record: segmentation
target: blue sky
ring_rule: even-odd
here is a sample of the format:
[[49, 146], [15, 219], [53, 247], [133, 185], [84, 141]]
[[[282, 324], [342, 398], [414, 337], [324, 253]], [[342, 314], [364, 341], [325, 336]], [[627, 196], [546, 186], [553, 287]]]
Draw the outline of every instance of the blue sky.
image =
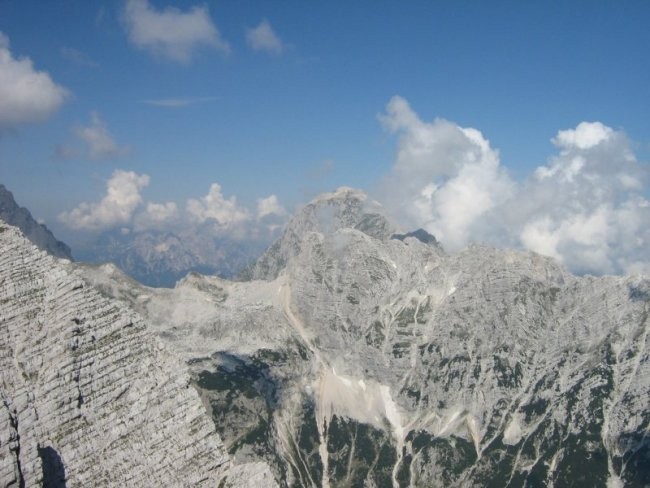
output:
[[[29, 57], [36, 72], [47, 72], [53, 84], [66, 90], [63, 100], [40, 115], [17, 122], [9, 117], [3, 126], [0, 99], [0, 181], [13, 191], [17, 199], [64, 239], [75, 241], [75, 230], [58, 216], [84, 202], [98, 202], [116, 169], [150, 177], [140, 189], [142, 202], [176, 202], [180, 210], [188, 199], [200, 199], [217, 182], [224, 197], [236, 196], [237, 204], [253, 212], [257, 200], [273, 194], [288, 211], [319, 193], [343, 185], [358, 187], [380, 196], [390, 191], [385, 179], [395, 177], [396, 155], [408, 126], [392, 132], [380, 120], [393, 96], [402, 97], [422, 122], [443, 118], [461, 127], [475, 127], [498, 153], [500, 168], [519, 185], [563, 149], [550, 141], [562, 130], [575, 129], [582, 121], [599, 122], [625, 135], [639, 163], [650, 159], [650, 28], [650, 3], [646, 1], [500, 2], [385, 2], [277, 2], [132, 0], [109, 2], [73, 0], [50, 2], [31, 0], [4, 0], [0, 2], [0, 30], [8, 40], [8, 51], [14, 61]], [[79, 133], [102, 127], [114, 145], [93, 151]], [[195, 12], [198, 23], [189, 35], [174, 23]], [[268, 28], [256, 48], [249, 36], [265, 20]], [[151, 31], [166, 12], [172, 25], [162, 33]], [[435, 217], [423, 223], [438, 230]], [[161, 106], [146, 102], [165, 102], [182, 106]]]

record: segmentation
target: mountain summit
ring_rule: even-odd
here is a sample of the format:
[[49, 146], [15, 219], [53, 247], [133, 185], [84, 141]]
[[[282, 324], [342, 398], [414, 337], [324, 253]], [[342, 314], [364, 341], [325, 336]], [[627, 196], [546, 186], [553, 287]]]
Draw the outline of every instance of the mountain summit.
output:
[[67, 259], [72, 260], [71, 249], [64, 243], [57, 240], [49, 229], [44, 225], [37, 222], [26, 208], [18, 206], [14, 199], [13, 194], [0, 183], [0, 218], [6, 223], [18, 227], [29, 240], [40, 249], [44, 250], [54, 256]]
[[365, 193], [360, 190], [347, 187], [341, 187], [334, 192], [322, 194], [314, 199], [299, 211], [289, 222], [282, 236], [265, 252], [258, 259], [254, 265], [241, 274], [243, 279], [275, 279], [289, 260], [299, 254], [302, 240], [310, 233], [318, 233], [324, 236], [332, 236], [338, 229], [349, 228], [354, 228], [370, 236], [383, 240], [388, 239], [395, 230], [391, 223], [381, 214], [381, 205], [375, 201], [370, 201]]

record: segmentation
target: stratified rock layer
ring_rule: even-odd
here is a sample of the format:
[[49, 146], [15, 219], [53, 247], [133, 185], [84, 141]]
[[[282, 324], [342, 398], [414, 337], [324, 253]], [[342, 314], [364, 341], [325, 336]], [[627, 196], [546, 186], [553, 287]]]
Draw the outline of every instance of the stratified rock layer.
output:
[[17, 230], [0, 222], [0, 485], [5, 486], [216, 486], [223, 481], [225, 486], [247, 486], [247, 476], [257, 477], [259, 486], [270, 486], [274, 483], [267, 466], [261, 464], [233, 468], [211, 421], [183, 365], [149, 333], [142, 319], [122, 303], [107, 299], [85, 283], [73, 264], [53, 258], [30, 244]]

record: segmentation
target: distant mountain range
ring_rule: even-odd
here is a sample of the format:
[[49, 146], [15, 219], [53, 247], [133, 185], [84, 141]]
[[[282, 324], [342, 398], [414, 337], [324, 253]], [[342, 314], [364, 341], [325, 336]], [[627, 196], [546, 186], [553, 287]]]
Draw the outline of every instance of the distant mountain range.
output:
[[134, 279], [149, 286], [158, 286], [173, 287], [176, 282], [192, 271], [229, 278], [237, 274], [256, 259], [264, 250], [268, 242], [261, 240], [234, 239], [217, 235], [208, 224], [187, 229], [181, 229], [175, 232], [148, 230], [123, 234], [119, 230], [106, 232], [94, 241], [75, 251], [80, 261], [99, 263], [104, 262], [112, 262]]

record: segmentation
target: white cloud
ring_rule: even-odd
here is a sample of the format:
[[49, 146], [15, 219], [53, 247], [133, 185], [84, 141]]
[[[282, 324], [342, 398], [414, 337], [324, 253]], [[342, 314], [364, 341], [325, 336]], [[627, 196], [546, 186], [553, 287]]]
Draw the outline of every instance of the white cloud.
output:
[[235, 224], [250, 220], [250, 214], [246, 208], [241, 207], [237, 205], [236, 197], [233, 196], [228, 199], [224, 198], [221, 192], [221, 186], [213, 182], [207, 195], [198, 199], [190, 199], [187, 201], [186, 210], [191, 220], [195, 222], [200, 223], [210, 220], [214, 221], [221, 227], [225, 228]]
[[445, 120], [437, 119], [430, 123], [421, 121], [402, 97], [394, 97], [387, 106], [387, 112], [379, 118], [387, 129], [399, 135], [397, 158], [386, 184], [389, 206], [395, 208], [400, 220], [410, 225], [423, 227], [437, 237], [451, 250], [457, 250], [465, 246], [472, 237], [472, 228], [485, 213], [508, 198], [513, 188], [513, 184], [499, 163], [498, 154], [478, 130], [463, 128]]
[[149, 176], [121, 170], [116, 170], [107, 182], [105, 195], [97, 202], [83, 202], [71, 211], [61, 213], [57, 219], [72, 229], [94, 232], [113, 231], [135, 237], [145, 232], [211, 236], [216, 239], [227, 237], [233, 239], [254, 242], [267, 242], [276, 237], [286, 221], [286, 212], [274, 195], [257, 200], [257, 214], [238, 204], [236, 197], [225, 198], [222, 194], [220, 185], [216, 183], [212, 184], [207, 195], [196, 199], [192, 198], [187, 200], [185, 210], [181, 211], [176, 202], [170, 201], [162, 203], [145, 202], [140, 191], [149, 184]]
[[387, 129], [399, 134], [397, 156], [386, 187], [384, 200], [406, 226], [421, 226], [433, 233], [450, 251], [458, 250], [471, 241], [484, 241], [495, 245], [518, 246], [556, 258], [574, 272], [599, 274], [650, 270], [650, 203], [647, 199], [648, 166], [638, 162], [626, 135], [599, 122], [582, 122], [575, 129], [561, 130], [552, 141], [560, 151], [548, 160], [548, 165], [538, 167], [526, 182], [514, 184], [500, 167], [498, 154], [478, 131], [464, 128], [443, 120], [423, 123], [404, 99], [394, 97], [381, 119]]
[[561, 256], [558, 251], [560, 237], [554, 229], [554, 224], [550, 217], [546, 216], [525, 224], [523, 229], [520, 234], [521, 241], [525, 248], [556, 259], [561, 260]]
[[582, 213], [568, 214], [560, 219], [554, 219], [548, 216], [525, 224], [520, 236], [522, 245], [528, 249], [554, 258], [561, 262], [565, 263], [575, 270], [588, 271], [613, 272], [613, 267], [608, 259], [608, 233], [611, 222], [611, 209], [606, 206], [601, 206], [588, 213]]
[[557, 146], [567, 150], [572, 148], [585, 149], [591, 148], [607, 140], [613, 134], [613, 130], [599, 122], [581, 122], [575, 129], [561, 130], [553, 140]]
[[116, 170], [108, 181], [106, 187], [106, 194], [102, 200], [96, 203], [90, 203], [84, 202], [70, 212], [65, 212], [59, 215], [58, 219], [71, 228], [83, 230], [102, 230], [129, 223], [136, 209], [142, 202], [140, 190], [149, 184], [149, 176], [120, 170]]
[[194, 6], [185, 12], [173, 7], [168, 7], [163, 10], [157, 10], [149, 4], [148, 0], [127, 0], [124, 12], [124, 20], [130, 40], [136, 47], [146, 50], [155, 55], [165, 57], [173, 61], [184, 63], [189, 62], [198, 48], [203, 47], [210, 47], [227, 55], [230, 51], [230, 46], [221, 36], [209, 13], [207, 6]]
[[178, 209], [176, 203], [172, 202], [168, 202], [163, 204], [151, 203], [151, 202], [147, 204], [146, 213], [150, 216], [153, 221], [158, 222], [164, 222], [174, 218], [178, 213]]
[[46, 119], [56, 111], [63, 103], [68, 95], [68, 90], [56, 84], [46, 72], [36, 70], [30, 58], [14, 58], [11, 52], [7, 36], [0, 32], [0, 132], [6, 129], [12, 129], [22, 124], [41, 121]]
[[174, 202], [158, 203], [148, 202], [144, 210], [134, 217], [134, 226], [137, 231], [148, 229], [159, 229], [172, 226], [176, 224], [179, 217], [178, 205]]
[[257, 218], [262, 219], [269, 216], [276, 216], [281, 217], [286, 216], [287, 212], [279, 203], [278, 199], [276, 195], [271, 195], [266, 198], [262, 198], [257, 200]]
[[217, 97], [182, 97], [180, 98], [172, 98], [154, 99], [142, 100], [142, 103], [149, 105], [160, 107], [169, 108], [182, 108], [191, 105], [214, 101], [217, 100]]
[[115, 158], [124, 155], [128, 149], [117, 145], [100, 115], [96, 111], [90, 114], [91, 120], [88, 126], [78, 126], [73, 128], [73, 133], [84, 145], [83, 150], [78, 150], [73, 147], [62, 146], [57, 149], [58, 154], [63, 157], [86, 157], [95, 160]]
[[633, 270], [633, 262], [650, 261], [650, 252], [647, 245], [650, 241], [650, 209], [644, 206], [646, 201], [642, 196], [644, 186], [647, 181], [647, 167], [636, 160], [629, 141], [623, 132], [614, 130], [598, 122], [592, 123], [583, 122], [573, 129], [559, 131], [553, 142], [561, 152], [550, 158], [548, 165], [537, 168], [532, 177], [521, 186], [515, 197], [500, 209], [502, 219], [501, 230], [506, 225], [516, 234], [524, 247], [556, 258], [573, 271], [581, 273], [617, 273]]
[[282, 53], [284, 49], [284, 45], [273, 29], [268, 20], [263, 19], [257, 27], [248, 29], [246, 31], [246, 39], [248, 44], [253, 50], [278, 55]]

